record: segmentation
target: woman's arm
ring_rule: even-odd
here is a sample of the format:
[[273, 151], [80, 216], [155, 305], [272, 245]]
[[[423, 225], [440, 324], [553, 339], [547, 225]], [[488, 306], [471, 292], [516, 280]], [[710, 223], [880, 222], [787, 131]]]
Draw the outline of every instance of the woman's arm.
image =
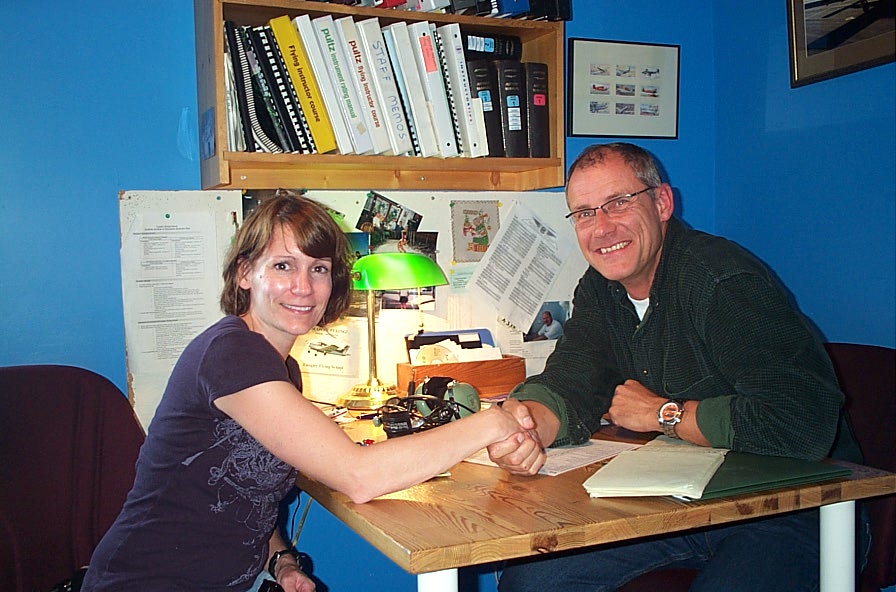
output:
[[431, 430], [398, 438], [389, 439], [367, 447], [357, 445], [331, 420], [287, 382], [276, 381], [257, 385], [215, 400], [219, 409], [230, 416], [277, 457], [295, 467], [307, 476], [349, 496], [355, 503], [362, 503], [380, 495], [403, 489], [426, 480], [442, 472], [490, 444], [512, 437], [522, 440], [529, 437], [524, 430], [535, 427], [530, 418], [518, 421], [514, 416], [496, 406]]

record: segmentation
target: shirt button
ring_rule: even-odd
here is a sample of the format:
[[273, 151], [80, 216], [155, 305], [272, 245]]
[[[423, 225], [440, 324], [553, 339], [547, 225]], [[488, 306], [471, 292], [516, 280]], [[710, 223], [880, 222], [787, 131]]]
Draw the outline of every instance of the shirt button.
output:
[[648, 369], [643, 369], [641, 374], [645, 376], [649, 374], [649, 373]]

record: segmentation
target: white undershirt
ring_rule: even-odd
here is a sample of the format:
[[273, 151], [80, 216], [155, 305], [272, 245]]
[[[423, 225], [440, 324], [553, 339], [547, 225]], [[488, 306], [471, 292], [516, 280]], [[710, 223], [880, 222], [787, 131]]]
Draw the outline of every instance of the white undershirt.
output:
[[649, 297], [642, 300], [637, 300], [628, 295], [629, 300], [632, 302], [639, 317], [639, 320], [643, 320], [650, 301]]

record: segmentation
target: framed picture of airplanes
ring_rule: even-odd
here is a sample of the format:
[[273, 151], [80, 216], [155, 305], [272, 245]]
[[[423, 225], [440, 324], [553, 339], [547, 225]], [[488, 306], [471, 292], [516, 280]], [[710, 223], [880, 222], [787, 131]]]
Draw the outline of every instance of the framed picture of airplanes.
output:
[[893, 62], [896, 57], [896, 29], [894, 17], [895, 0], [788, 0], [788, 23], [790, 54], [791, 88], [797, 87], [854, 72], [877, 65]]
[[568, 136], [577, 136], [667, 138], [678, 138], [678, 110], [680, 46], [676, 45], [638, 43], [632, 42], [570, 38], [568, 44], [569, 69], [567, 79], [568, 89]]

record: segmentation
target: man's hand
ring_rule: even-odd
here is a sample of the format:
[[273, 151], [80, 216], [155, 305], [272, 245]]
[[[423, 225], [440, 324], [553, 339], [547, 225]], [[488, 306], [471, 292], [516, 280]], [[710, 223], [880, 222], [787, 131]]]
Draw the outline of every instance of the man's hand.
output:
[[507, 399], [503, 405], [503, 409], [511, 413], [525, 430], [526, 434], [518, 433], [511, 436], [505, 440], [488, 446], [489, 458], [501, 468], [511, 473], [521, 475], [535, 475], [543, 465], [546, 459], [546, 454], [531, 409], [527, 404], [514, 399]]
[[635, 380], [629, 379], [623, 384], [616, 387], [609, 411], [609, 417], [614, 424], [636, 432], [648, 432], [661, 431], [657, 418], [657, 410], [667, 399], [658, 396]]
[[[663, 432], [657, 417], [658, 409], [669, 399], [658, 396], [638, 382], [630, 379], [616, 388], [608, 414], [613, 423], [624, 428], [638, 432]], [[685, 411], [681, 417], [681, 421], [676, 427], [676, 434], [682, 439], [703, 446], [711, 445], [698, 426], [696, 418], [699, 401], [689, 400], [685, 402]]]

